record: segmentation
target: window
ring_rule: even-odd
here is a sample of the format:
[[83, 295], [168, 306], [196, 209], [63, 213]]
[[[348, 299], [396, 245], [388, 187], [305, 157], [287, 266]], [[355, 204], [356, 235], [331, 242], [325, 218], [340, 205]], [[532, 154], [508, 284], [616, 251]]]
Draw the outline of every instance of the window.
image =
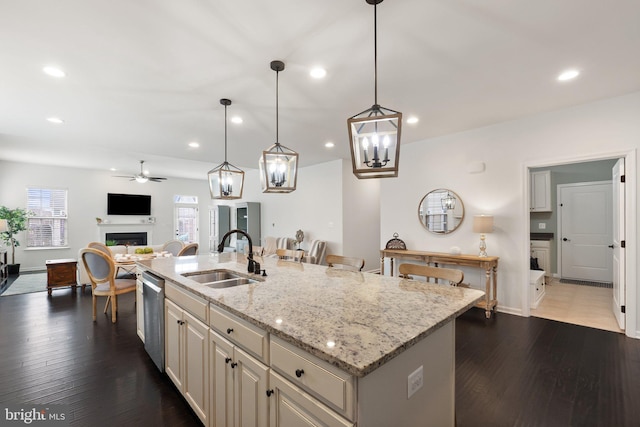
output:
[[27, 188], [27, 209], [31, 214], [27, 221], [27, 247], [37, 248], [46, 247], [67, 247], [67, 189], [37, 188]]

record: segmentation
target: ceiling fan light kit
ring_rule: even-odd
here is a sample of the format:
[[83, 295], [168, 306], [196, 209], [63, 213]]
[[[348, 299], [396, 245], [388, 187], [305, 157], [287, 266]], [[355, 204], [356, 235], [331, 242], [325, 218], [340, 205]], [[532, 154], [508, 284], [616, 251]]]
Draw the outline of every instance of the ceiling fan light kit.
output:
[[219, 101], [225, 107], [225, 136], [224, 140], [225, 146], [225, 159], [223, 163], [217, 166], [208, 172], [208, 178], [210, 193], [212, 199], [242, 199], [244, 179], [244, 171], [227, 162], [227, 108], [232, 102], [228, 99], [224, 98]]
[[367, 3], [374, 6], [374, 103], [372, 107], [347, 119], [353, 172], [356, 177], [360, 179], [398, 177], [402, 118], [402, 113], [378, 105], [377, 85], [377, 5], [384, 0], [366, 0]]
[[116, 177], [127, 178], [131, 181], [135, 181], [139, 183], [146, 183], [147, 181], [156, 182], [161, 182], [167, 179], [163, 177], [152, 177], [145, 174], [143, 168], [144, 160], [140, 160], [140, 173], [132, 176], [114, 176]]
[[276, 72], [276, 143], [263, 152], [259, 160], [259, 167], [262, 191], [265, 193], [289, 193], [295, 191], [297, 182], [298, 153], [280, 144], [278, 139], [279, 129], [279, 99], [278, 74], [285, 69], [285, 64], [281, 61], [275, 60], [270, 63], [270, 68]]

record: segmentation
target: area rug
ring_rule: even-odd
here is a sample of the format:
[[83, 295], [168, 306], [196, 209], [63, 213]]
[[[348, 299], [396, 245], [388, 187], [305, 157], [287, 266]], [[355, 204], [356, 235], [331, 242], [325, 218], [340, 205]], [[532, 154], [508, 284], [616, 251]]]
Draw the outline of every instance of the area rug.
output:
[[7, 290], [0, 295], [1, 296], [7, 296], [35, 292], [46, 291], [47, 287], [47, 273], [32, 273], [30, 274], [22, 274], [11, 284]]
[[565, 279], [560, 279], [560, 283], [574, 284], [579, 285], [596, 287], [607, 288], [613, 288], [613, 283], [611, 282], [598, 282], [581, 280]]

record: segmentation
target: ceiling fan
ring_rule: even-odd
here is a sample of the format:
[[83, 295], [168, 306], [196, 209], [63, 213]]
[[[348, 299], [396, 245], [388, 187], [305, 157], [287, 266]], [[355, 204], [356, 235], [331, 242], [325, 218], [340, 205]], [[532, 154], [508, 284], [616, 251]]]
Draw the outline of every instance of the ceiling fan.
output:
[[160, 177], [152, 177], [145, 174], [143, 168], [144, 160], [140, 160], [140, 173], [132, 176], [115, 176], [118, 177], [129, 178], [131, 182], [132, 181], [134, 180], [140, 183], [144, 183], [148, 181], [157, 182], [161, 182], [167, 179], [168, 178]]

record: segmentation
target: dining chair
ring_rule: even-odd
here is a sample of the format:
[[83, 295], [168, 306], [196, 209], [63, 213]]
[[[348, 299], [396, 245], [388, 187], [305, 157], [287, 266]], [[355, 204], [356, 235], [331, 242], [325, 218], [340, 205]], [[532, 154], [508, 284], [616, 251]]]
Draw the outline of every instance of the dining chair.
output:
[[308, 252], [309, 253], [305, 255], [304, 262], [314, 264], [321, 264], [323, 260], [326, 250], [327, 245], [326, 241], [320, 240], [313, 240], [311, 243], [310, 248]]
[[328, 254], [326, 257], [327, 266], [332, 267], [339, 266], [344, 269], [349, 269], [353, 270], [362, 271], [365, 264], [365, 260], [360, 258], [340, 256], [341, 255]]
[[[117, 303], [117, 295], [136, 291], [136, 279], [121, 279], [115, 278], [115, 265], [113, 259], [103, 252], [97, 249], [89, 248], [81, 249], [81, 258], [91, 283], [92, 291], [92, 309], [93, 321], [96, 321], [96, 305], [98, 296], [106, 296], [111, 302], [112, 323], [116, 323]], [[105, 306], [104, 313], [106, 313], [108, 304]]]
[[192, 243], [186, 245], [178, 252], [177, 256], [188, 256], [197, 255], [198, 253], [198, 243]]
[[[254, 257], [259, 256], [257, 257], [262, 257], [264, 252], [264, 248], [261, 246], [253, 246], [253, 255]], [[244, 247], [244, 251], [245, 255], [248, 255], [249, 247], [250, 246], [246, 245]]]
[[424, 277], [428, 280], [430, 278], [434, 278], [436, 281], [440, 279], [448, 281], [450, 286], [456, 286], [460, 285], [464, 278], [464, 274], [462, 270], [448, 268], [436, 267], [424, 265], [410, 264], [402, 264], [398, 267], [401, 277], [408, 278], [411, 276], [419, 276]]
[[304, 250], [280, 249], [276, 249], [276, 253], [279, 259], [282, 260], [291, 261], [301, 263], [304, 257]]
[[170, 253], [174, 256], [177, 256], [181, 249], [183, 249], [185, 245], [182, 241], [178, 240], [169, 240], [162, 246], [161, 251], [165, 251]]

